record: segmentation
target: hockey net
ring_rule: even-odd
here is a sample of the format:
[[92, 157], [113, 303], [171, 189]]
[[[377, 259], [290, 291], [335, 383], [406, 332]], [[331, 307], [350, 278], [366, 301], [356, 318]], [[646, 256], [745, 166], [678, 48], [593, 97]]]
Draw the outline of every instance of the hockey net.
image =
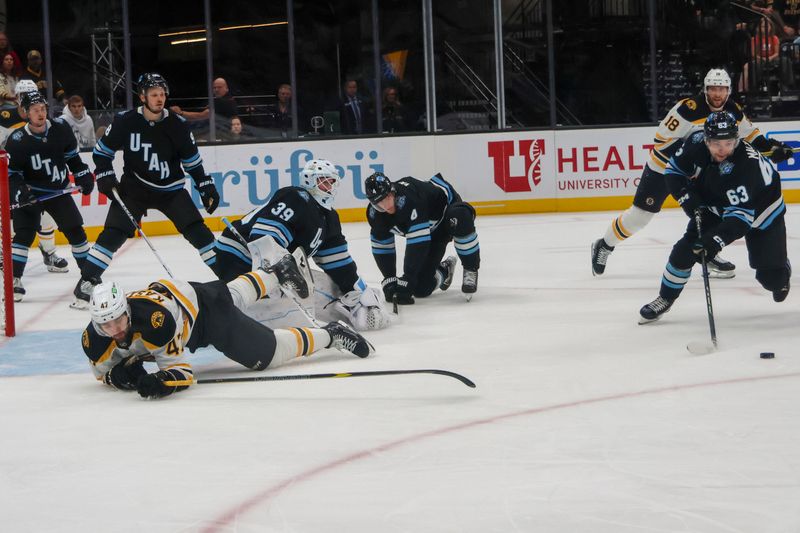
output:
[[12, 236], [10, 215], [11, 209], [8, 175], [8, 156], [6, 152], [0, 150], [0, 248], [2, 263], [2, 289], [1, 293], [2, 303], [0, 313], [0, 327], [4, 336], [11, 337], [15, 336], [14, 302], [13, 295], [13, 277], [11, 255], [11, 240]]

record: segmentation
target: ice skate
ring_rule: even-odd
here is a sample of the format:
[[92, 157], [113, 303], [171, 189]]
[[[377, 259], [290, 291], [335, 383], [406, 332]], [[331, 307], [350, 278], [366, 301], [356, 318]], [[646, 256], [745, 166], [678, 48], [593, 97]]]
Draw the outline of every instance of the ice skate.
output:
[[675, 300], [671, 301], [659, 296], [655, 300], [644, 306], [640, 310], [640, 315], [639, 324], [644, 324], [656, 321], [661, 318], [661, 316], [669, 311]]
[[328, 332], [331, 338], [331, 343], [327, 346], [347, 351], [361, 358], [367, 357], [370, 353], [374, 352], [374, 347], [361, 335], [339, 320], [338, 322], [332, 322], [324, 326], [323, 329]]

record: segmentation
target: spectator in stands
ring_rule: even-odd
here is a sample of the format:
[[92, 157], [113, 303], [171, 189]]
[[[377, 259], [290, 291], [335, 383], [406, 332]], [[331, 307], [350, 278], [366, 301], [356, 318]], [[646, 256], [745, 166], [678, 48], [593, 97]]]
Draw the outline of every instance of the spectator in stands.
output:
[[96, 143], [95, 130], [93, 121], [86, 111], [84, 105], [83, 99], [78, 95], [73, 95], [68, 100], [68, 104], [65, 108], [62, 116], [63, 120], [69, 124], [76, 138], [79, 148], [93, 148]]
[[227, 141], [235, 142], [247, 140], [249, 136], [244, 128], [243, 122], [239, 116], [234, 116], [230, 119], [229, 128], [224, 138]]
[[15, 77], [19, 78], [22, 73], [22, 65], [21, 61], [19, 57], [12, 47], [6, 33], [0, 30], [0, 56], [4, 56], [7, 54], [11, 54], [14, 59], [14, 73]]
[[[43, 67], [43, 61], [41, 53], [37, 50], [30, 50], [27, 55], [27, 66], [25, 71], [21, 77], [23, 79], [32, 79], [36, 84], [40, 92], [46, 96], [48, 84]], [[60, 82], [56, 79], [53, 84], [53, 95], [57, 101], [64, 103], [66, 106], [66, 94]]]
[[[223, 78], [216, 78], [212, 84], [212, 91], [214, 99], [214, 104], [216, 127], [217, 131], [224, 134], [229, 128], [230, 121], [232, 117], [237, 115], [237, 103], [230, 93], [227, 81]], [[190, 121], [195, 121], [208, 120], [210, 116], [210, 111], [208, 105], [200, 111], [188, 111], [181, 109], [178, 105], [170, 106], [170, 111], [183, 117]]]
[[779, 13], [784, 23], [784, 31], [792, 37], [798, 37], [798, 30], [800, 30], [800, 0], [779, 0], [775, 2], [775, 11]]
[[398, 91], [396, 87], [391, 86], [385, 88], [383, 92], [383, 104], [382, 108], [383, 122], [383, 132], [393, 133], [407, 131], [408, 127], [406, 121], [406, 110], [399, 100], [398, 95]]
[[365, 103], [358, 94], [358, 82], [351, 77], [346, 79], [344, 86], [345, 95], [341, 102], [340, 110], [342, 134], [361, 134], [369, 132], [371, 121], [370, 112]]
[[269, 122], [269, 127], [280, 131], [284, 139], [292, 129], [291, 101], [292, 99], [292, 86], [284, 83], [279, 86], [277, 90], [277, 102], [271, 112], [271, 116]]
[[780, 41], [776, 34], [772, 24], [767, 18], [762, 18], [759, 23], [756, 33], [751, 39], [751, 55], [752, 59], [751, 64], [745, 64], [744, 67], [742, 80], [744, 89], [749, 87], [750, 80], [749, 79], [752, 63], [755, 76], [755, 83], [766, 92], [767, 78], [769, 73], [777, 68], [780, 49]]
[[17, 97], [15, 90], [18, 80], [15, 74], [14, 58], [11, 53], [6, 53], [2, 58], [2, 63], [0, 63], [0, 108], [13, 109], [17, 108]]

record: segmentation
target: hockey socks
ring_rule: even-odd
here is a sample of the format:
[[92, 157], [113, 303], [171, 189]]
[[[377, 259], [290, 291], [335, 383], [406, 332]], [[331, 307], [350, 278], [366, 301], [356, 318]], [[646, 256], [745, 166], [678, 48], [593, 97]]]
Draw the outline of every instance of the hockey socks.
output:
[[241, 310], [245, 310], [257, 301], [280, 293], [279, 283], [277, 277], [273, 274], [261, 270], [257, 270], [239, 276], [233, 280], [227, 283], [228, 288], [233, 300], [235, 306]]
[[604, 241], [608, 246], [613, 248], [645, 227], [653, 217], [654, 213], [649, 212], [635, 206], [631, 206], [614, 220], [607, 230], [604, 236]]
[[280, 365], [298, 357], [307, 356], [319, 350], [327, 347], [331, 342], [331, 337], [329, 333], [323, 329], [315, 328], [289, 328], [274, 330], [276, 341], [276, 349], [269, 367]]
[[56, 226], [52, 216], [45, 212], [43, 212], [40, 223], [41, 227], [38, 233], [39, 243], [44, 253], [48, 254], [52, 254], [56, 251], [55, 240], [55, 232]]

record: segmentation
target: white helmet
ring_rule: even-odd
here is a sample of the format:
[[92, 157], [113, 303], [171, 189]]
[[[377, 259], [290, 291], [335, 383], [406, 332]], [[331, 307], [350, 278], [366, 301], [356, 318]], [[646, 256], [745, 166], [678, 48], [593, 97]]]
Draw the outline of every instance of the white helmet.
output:
[[20, 95], [31, 92], [38, 91], [38, 87], [34, 81], [30, 79], [22, 79], [17, 82], [15, 89], [16, 95]]
[[710, 86], [719, 86], [726, 87], [730, 89], [731, 85], [731, 79], [727, 72], [723, 69], [718, 68], [709, 70], [704, 79], [704, 91]]
[[[711, 106], [707, 96], [708, 87], [726, 87], [728, 90], [728, 96], [730, 95], [732, 82], [730, 77], [724, 69], [718, 68], [711, 68], [706, 75], [704, 79], [703, 91], [706, 98], [706, 102]], [[728, 98], [727, 95], [722, 105], [723, 107]]]
[[116, 319], [126, 313], [130, 316], [129, 307], [125, 294], [116, 282], [104, 282], [95, 286], [92, 293], [89, 306], [90, 308], [91, 319], [97, 331], [102, 333], [101, 325]]
[[[307, 162], [301, 174], [300, 186], [306, 189], [323, 208], [332, 209], [332, 205], [341, 179], [335, 167], [330, 161], [321, 159], [317, 159]], [[334, 180], [328, 183], [328, 189], [324, 191], [319, 188], [319, 178], [325, 179]]]

